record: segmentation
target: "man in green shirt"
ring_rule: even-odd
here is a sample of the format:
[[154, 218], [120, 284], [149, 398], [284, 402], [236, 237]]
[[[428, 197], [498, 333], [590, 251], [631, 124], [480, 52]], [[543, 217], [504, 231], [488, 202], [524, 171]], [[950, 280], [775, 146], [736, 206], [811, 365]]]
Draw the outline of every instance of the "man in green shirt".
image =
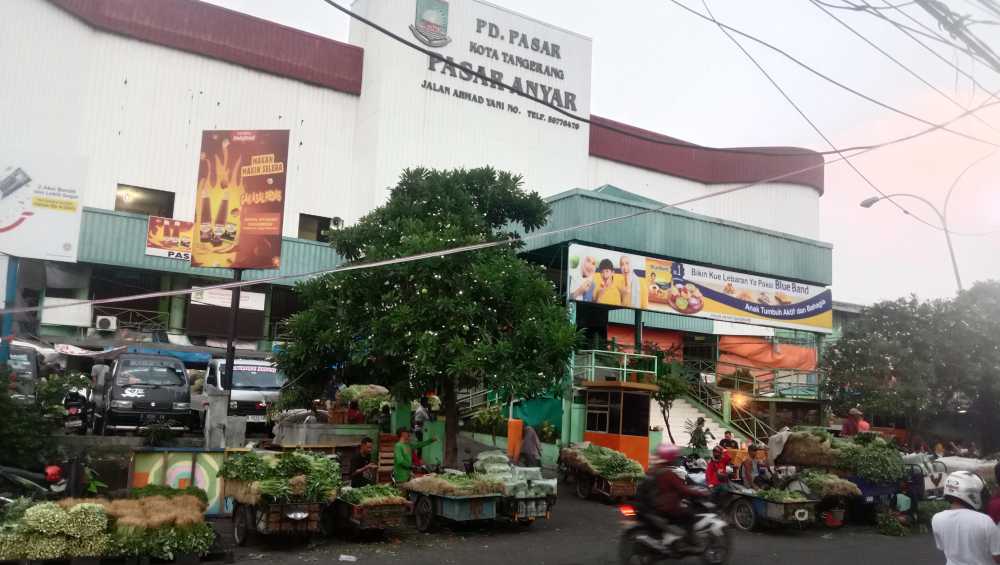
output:
[[394, 450], [394, 460], [393, 477], [397, 484], [407, 482], [411, 477], [411, 473], [413, 466], [413, 449], [419, 449], [435, 442], [437, 438], [431, 438], [421, 441], [410, 443], [410, 430], [406, 427], [397, 429], [398, 441], [395, 445]]

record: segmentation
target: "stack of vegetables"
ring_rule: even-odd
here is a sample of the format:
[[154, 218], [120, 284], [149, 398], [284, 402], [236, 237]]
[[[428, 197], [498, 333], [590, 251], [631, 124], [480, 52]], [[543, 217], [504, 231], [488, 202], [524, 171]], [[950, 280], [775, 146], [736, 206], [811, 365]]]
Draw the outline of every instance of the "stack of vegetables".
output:
[[762, 498], [771, 502], [781, 503], [798, 502], [803, 502], [808, 501], [808, 497], [802, 492], [790, 490], [773, 488], [758, 491], [757, 495]]
[[106, 499], [64, 499], [57, 503], [20, 500], [9, 506], [0, 523], [0, 560], [29, 560], [62, 559], [77, 557], [132, 557], [145, 556], [168, 560], [183, 554], [206, 555], [214, 542], [215, 532], [204, 520], [204, 492], [199, 496], [171, 492], [172, 497], [135, 494], [137, 498], [110, 501]]
[[834, 474], [813, 470], [807, 470], [799, 475], [798, 478], [807, 485], [810, 491], [816, 496], [820, 498], [835, 497], [846, 497], [861, 496], [861, 489], [855, 484]]
[[875, 433], [862, 433], [850, 439], [835, 438], [824, 429], [801, 429], [789, 434], [778, 460], [778, 464], [791, 465], [808, 468], [822, 468], [839, 475], [844, 475], [877, 484], [889, 483], [901, 480], [906, 473], [901, 454], [894, 445]]
[[244, 504], [258, 504], [262, 502], [325, 502], [335, 500], [342, 481], [339, 463], [328, 457], [305, 452], [286, 452], [267, 459], [255, 451], [228, 457], [219, 472], [219, 476], [225, 479], [225, 494]]
[[604, 447], [590, 444], [585, 447], [569, 447], [561, 449], [560, 456], [563, 461], [572, 466], [580, 466], [601, 477], [610, 481], [629, 480], [641, 480], [644, 476], [642, 465], [618, 451]]
[[367, 485], [367, 486], [356, 488], [345, 487], [341, 492], [339, 498], [349, 504], [368, 507], [375, 506], [387, 506], [404, 504], [407, 502], [401, 491], [390, 485]]
[[487, 451], [479, 454], [474, 465], [475, 470], [497, 480], [505, 485], [503, 494], [509, 497], [522, 498], [538, 498], [556, 495], [557, 483], [555, 479], [544, 479], [539, 468], [527, 468], [512, 466], [506, 454], [501, 451]]
[[366, 417], [370, 419], [376, 416], [384, 405], [391, 405], [392, 401], [389, 391], [384, 387], [377, 385], [352, 385], [345, 388], [339, 392], [337, 398], [340, 403], [346, 405], [350, 404], [350, 402], [357, 401], [359, 409]]
[[423, 494], [446, 496], [466, 496], [496, 494], [504, 494], [504, 483], [491, 475], [477, 473], [472, 475], [445, 473], [443, 474], [431, 474], [417, 477], [401, 485], [404, 490], [416, 492]]

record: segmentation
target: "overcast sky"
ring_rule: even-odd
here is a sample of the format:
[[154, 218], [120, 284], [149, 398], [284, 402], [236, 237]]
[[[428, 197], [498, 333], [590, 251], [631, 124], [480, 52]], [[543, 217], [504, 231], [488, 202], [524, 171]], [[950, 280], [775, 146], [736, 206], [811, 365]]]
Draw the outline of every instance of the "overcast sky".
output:
[[[593, 37], [592, 113], [701, 144], [716, 146], [792, 145], [827, 151], [828, 146], [717, 28], [665, 0], [598, 1], [594, 0], [493, 0], [494, 4]], [[906, 73], [806, 0], [708, 0], [717, 19], [777, 45], [831, 77], [899, 109], [936, 123], [949, 120], [989, 96], [895, 28], [870, 15], [843, 10], [831, 11], [943, 92], [950, 100]], [[866, 211], [857, 204], [875, 193], [843, 162], [826, 167], [826, 193], [820, 201], [821, 238], [834, 244], [834, 299], [865, 304], [912, 293], [928, 298], [951, 296], [956, 288], [943, 233], [920, 224], [885, 201]], [[837, 146], [865, 145], [920, 131], [928, 126], [863, 100], [820, 79], [765, 48], [740, 40]], [[941, 131], [910, 142], [875, 151], [853, 161], [884, 193], [917, 193], [941, 207], [949, 187], [965, 166], [996, 148]], [[968, 171], [952, 195], [948, 217], [953, 232], [996, 232], [987, 237], [953, 236], [955, 251], [965, 287], [978, 280], [1000, 277], [1000, 159], [1000, 152]], [[347, 40], [348, 18], [318, 0], [209, 0], [214, 3], [341, 41]], [[990, 91], [1000, 90], [1000, 76], [951, 47], [936, 45], [938, 53], [971, 74]], [[1000, 143], [1000, 105], [978, 112], [985, 124], [968, 117], [953, 128]], [[968, 0], [947, 0], [952, 9], [983, 19], [990, 17]], [[899, 200], [916, 215], [938, 224], [935, 213], [919, 201]], [[1000, 52], [1000, 36], [993, 26], [979, 25], [972, 29]], [[901, 9], [934, 30], [938, 27], [918, 7], [911, 5]], [[896, 11], [884, 11], [887, 16], [917, 27]], [[683, 0], [690, 7], [705, 12], [700, 0]], [[883, 0], [869, 0], [872, 5], [884, 5]]]

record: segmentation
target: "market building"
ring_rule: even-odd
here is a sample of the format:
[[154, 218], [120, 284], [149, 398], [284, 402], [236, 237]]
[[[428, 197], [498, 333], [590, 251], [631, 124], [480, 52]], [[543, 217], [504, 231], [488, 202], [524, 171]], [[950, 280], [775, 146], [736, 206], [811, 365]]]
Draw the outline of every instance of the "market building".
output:
[[[591, 114], [591, 39], [478, 0], [356, 0], [353, 10], [436, 53], [431, 58], [353, 20], [346, 44], [194, 0], [147, 2], [112, 0], [28, 0], [7, 6], [11, 27], [0, 60], [13, 87], [0, 94], [0, 112], [9, 119], [3, 147], [0, 249], [6, 252], [6, 305], [51, 305], [213, 284], [233, 277], [233, 269], [192, 266], [189, 254], [150, 254], [151, 217], [190, 223], [205, 217], [197, 195], [202, 132], [288, 130], [282, 210], [273, 223], [280, 228], [280, 268], [245, 270], [243, 278], [287, 277], [247, 289], [241, 304], [240, 347], [267, 351], [278, 337], [280, 320], [295, 311], [294, 276], [336, 267], [340, 260], [324, 242], [324, 231], [350, 224], [381, 203], [404, 168], [490, 166], [523, 174], [526, 187], [548, 197], [554, 210], [548, 231], [635, 211], [650, 212], [635, 218], [532, 240], [526, 256], [550, 266], [564, 293], [579, 265], [569, 263], [574, 244], [632, 255], [650, 261], [671, 261], [787, 285], [741, 302], [778, 310], [800, 289], [828, 299], [816, 316], [829, 316], [833, 249], [819, 238], [819, 201], [825, 188], [822, 155], [796, 148], [711, 149]], [[595, 344], [633, 344], [637, 335], [673, 349], [715, 391], [731, 385], [719, 398], [692, 398], [692, 410], [725, 416], [719, 425], [733, 427], [733, 412], [756, 414], [747, 426], [819, 417], [816, 359], [821, 341], [831, 328], [826, 318], [805, 324], [690, 315], [667, 296], [662, 308], [637, 308], [568, 300], [569, 310]], [[138, 341], [211, 355], [219, 354], [225, 332], [226, 290], [190, 296], [140, 298], [123, 303], [52, 309], [14, 319], [14, 334], [88, 348]], [[760, 184], [670, 210], [662, 206], [744, 184]], [[519, 92], [544, 99], [559, 111], [522, 98]]]

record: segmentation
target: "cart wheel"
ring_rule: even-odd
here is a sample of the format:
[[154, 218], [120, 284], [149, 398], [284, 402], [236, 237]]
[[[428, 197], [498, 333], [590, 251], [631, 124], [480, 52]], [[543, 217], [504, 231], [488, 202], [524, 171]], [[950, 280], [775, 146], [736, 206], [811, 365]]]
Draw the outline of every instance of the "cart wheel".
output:
[[586, 500], [591, 496], [593, 488], [593, 478], [578, 476], [576, 479], [576, 494], [578, 498]]
[[253, 507], [241, 504], [235, 504], [233, 511], [233, 537], [235, 545], [243, 547], [253, 535], [254, 531], [254, 512]]
[[420, 496], [414, 507], [414, 514], [416, 522], [416, 529], [422, 533], [426, 533], [432, 530], [434, 521], [434, 513], [432, 500], [427, 496]]
[[734, 502], [731, 511], [732, 523], [741, 530], [746, 531], [750, 531], [755, 528], [757, 521], [755, 513], [752, 505], [749, 500], [742, 499]]
[[569, 482], [573, 478], [572, 475], [564, 465], [560, 464], [557, 468], [557, 480], [560, 482]]

